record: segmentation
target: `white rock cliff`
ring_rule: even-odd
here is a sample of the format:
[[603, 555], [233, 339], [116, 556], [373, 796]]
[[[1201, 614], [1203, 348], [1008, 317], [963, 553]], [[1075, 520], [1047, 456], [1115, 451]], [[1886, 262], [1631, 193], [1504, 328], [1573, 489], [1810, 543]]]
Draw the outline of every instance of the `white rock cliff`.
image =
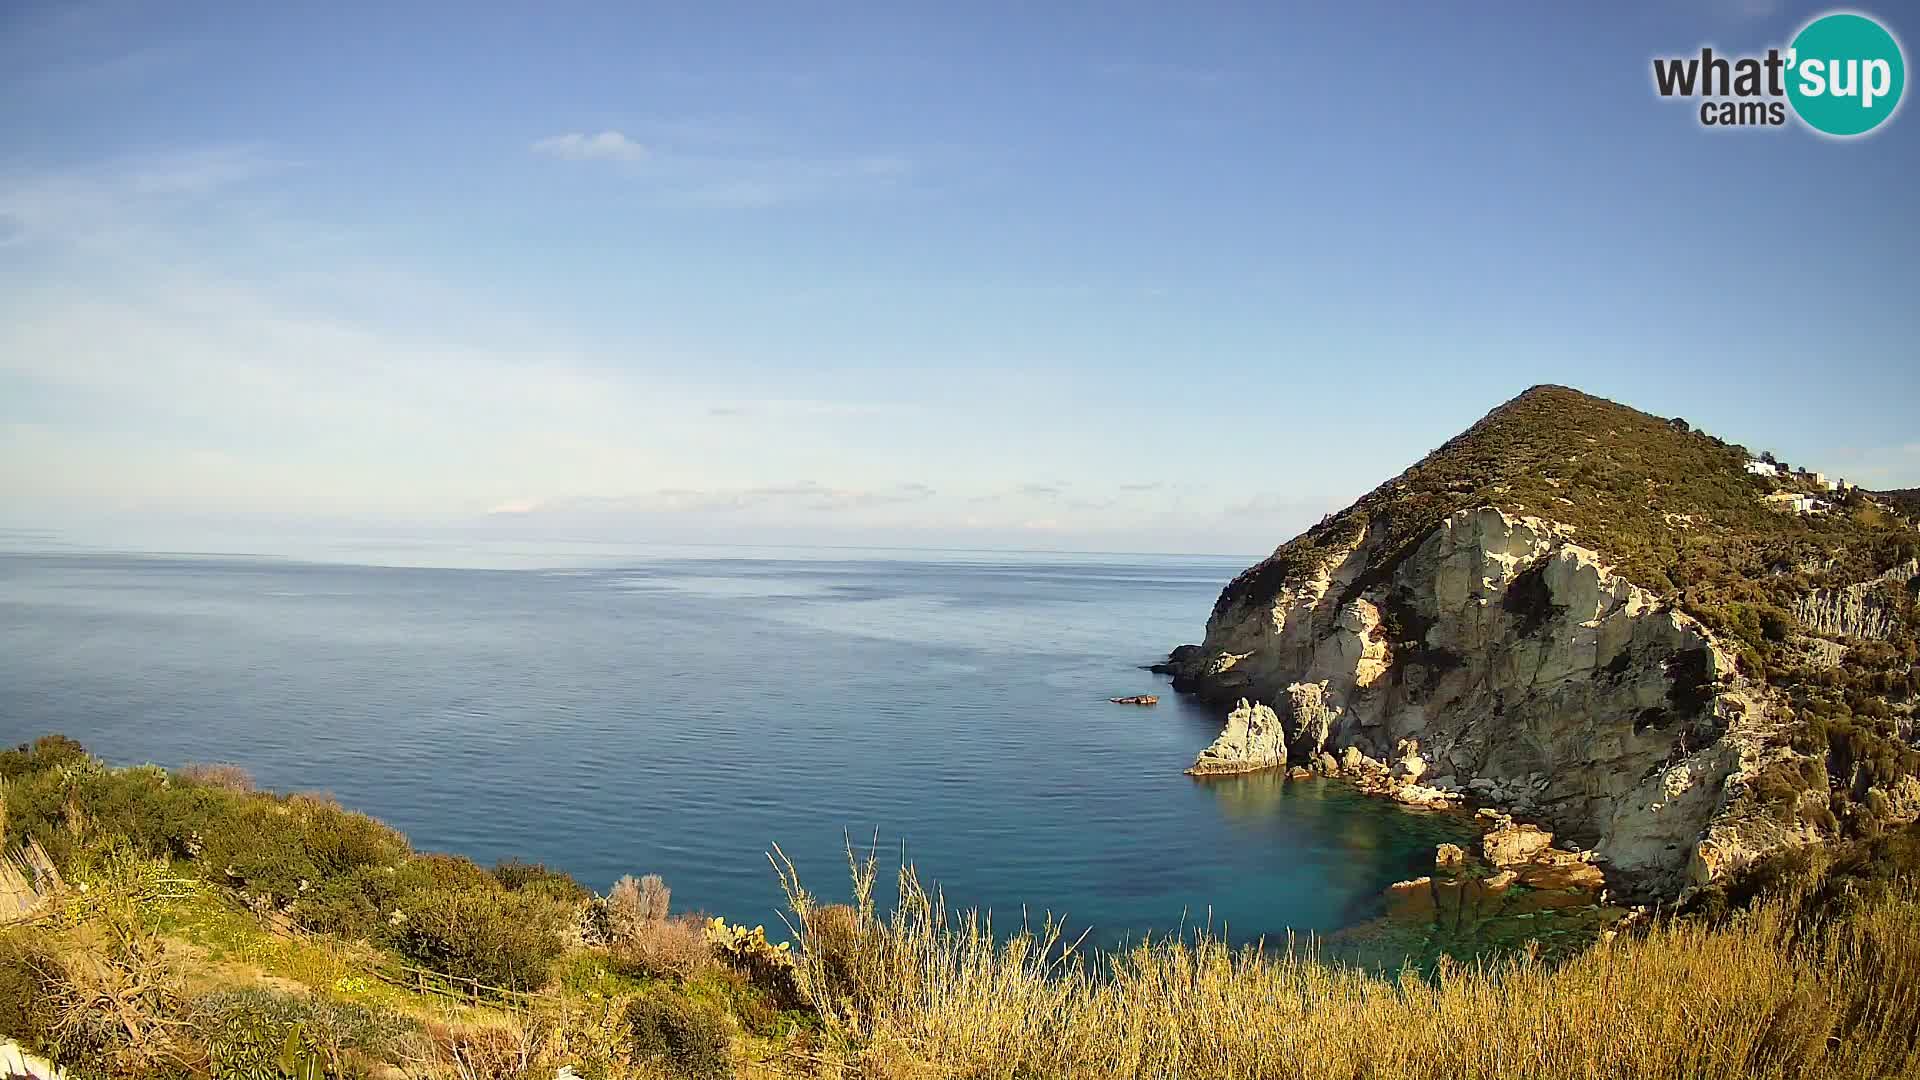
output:
[[1385, 565], [1378, 529], [1328, 549], [1321, 569], [1284, 583], [1272, 595], [1223, 598], [1199, 647], [1182, 646], [1164, 666], [1179, 687], [1214, 699], [1272, 703], [1287, 744], [1271, 763], [1314, 761], [1352, 748], [1408, 772], [1409, 744], [1419, 747], [1415, 773], [1442, 790], [1466, 790], [1550, 823], [1558, 833], [1594, 850], [1611, 874], [1634, 891], [1669, 892], [1718, 877], [1766, 848], [1803, 839], [1772, 823], [1734, 819], [1728, 795], [1758, 765], [1768, 716], [1764, 696], [1738, 676], [1729, 651], [1697, 622], [1617, 575], [1555, 523], [1481, 507], [1444, 518], [1398, 566]]

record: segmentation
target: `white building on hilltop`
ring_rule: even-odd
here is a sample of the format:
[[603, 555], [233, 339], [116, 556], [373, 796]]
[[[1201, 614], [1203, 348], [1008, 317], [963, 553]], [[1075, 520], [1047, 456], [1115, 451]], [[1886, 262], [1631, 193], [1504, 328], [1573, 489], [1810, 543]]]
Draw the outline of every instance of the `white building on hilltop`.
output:
[[1745, 468], [1749, 474], [1773, 477], [1779, 476], [1779, 470], [1775, 465], [1755, 459], [1748, 462]]

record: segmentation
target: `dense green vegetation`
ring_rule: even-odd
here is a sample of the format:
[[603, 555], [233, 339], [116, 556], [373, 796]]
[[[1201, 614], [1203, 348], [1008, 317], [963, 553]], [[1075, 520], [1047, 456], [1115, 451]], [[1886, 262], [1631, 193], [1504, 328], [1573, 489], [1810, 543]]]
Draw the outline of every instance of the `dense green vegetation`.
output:
[[226, 780], [212, 782], [171, 775], [157, 768], [106, 769], [75, 742], [55, 736], [0, 754], [0, 780], [6, 784], [5, 841], [36, 837], [59, 864], [72, 865], [101, 843], [124, 847], [145, 856], [191, 862], [208, 880], [233, 889], [259, 909], [280, 912], [308, 931], [377, 940], [439, 971], [510, 989], [537, 988], [561, 948], [561, 932], [586, 892], [571, 881], [509, 865], [498, 876], [460, 857], [414, 854], [402, 835], [372, 819], [316, 797], [260, 794]]
[[[1808, 812], [1848, 831], [1871, 832], [1877, 821], [1868, 792], [1920, 771], [1912, 712], [1920, 691], [1920, 577], [1874, 584], [1873, 602], [1891, 624], [1885, 638], [1822, 638], [1792, 614], [1799, 599], [1876, 578], [1920, 554], [1920, 536], [1885, 499], [1824, 492], [1805, 474], [1762, 477], [1745, 471], [1752, 452], [1694, 429], [1684, 420], [1659, 418], [1563, 387], [1541, 385], [1517, 397], [1347, 509], [1326, 519], [1235, 579], [1222, 594], [1216, 612], [1241, 603], [1264, 603], [1286, 585], [1318, 570], [1329, 556], [1373, 529], [1382, 552], [1351, 592], [1383, 583], [1441, 521], [1456, 511], [1487, 505], [1570, 525], [1575, 542], [1598, 551], [1618, 572], [1696, 618], [1736, 648], [1744, 674], [1778, 689], [1793, 711], [1784, 739], [1823, 762], [1818, 773], [1800, 777], [1807, 785], [1830, 785], [1834, 810]], [[1801, 514], [1770, 507], [1764, 496], [1781, 491], [1815, 494], [1834, 503], [1822, 513]], [[1385, 613], [1398, 644], [1410, 645], [1421, 633], [1389, 604]]]
[[1911, 517], [1920, 515], [1920, 488], [1909, 488], [1874, 492], [1875, 497], [1892, 506], [1898, 511]]
[[320, 797], [259, 792], [234, 767], [108, 768], [67, 738], [52, 736], [0, 753], [0, 844], [38, 841], [77, 889], [27, 927], [0, 931], [0, 1032], [56, 1057], [76, 1080], [133, 1077], [354, 1077], [405, 1062], [410, 1077], [553, 1076], [554, 1061], [593, 1065], [595, 1076], [732, 1076], [736, 1045], [803, 1034], [811, 1024], [787, 954], [755, 930], [668, 912], [669, 891], [659, 878], [625, 879], [606, 898], [539, 864], [510, 860], [488, 870], [462, 857], [414, 852], [402, 834]]

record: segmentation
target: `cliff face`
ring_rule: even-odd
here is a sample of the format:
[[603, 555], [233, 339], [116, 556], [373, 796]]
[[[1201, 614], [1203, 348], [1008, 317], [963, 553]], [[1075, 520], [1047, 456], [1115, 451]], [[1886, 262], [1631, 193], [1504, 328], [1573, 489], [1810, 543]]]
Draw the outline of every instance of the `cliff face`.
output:
[[1920, 558], [1897, 566], [1873, 580], [1830, 589], [1815, 589], [1796, 599], [1792, 612], [1802, 625], [1816, 632], [1835, 636], [1885, 640], [1895, 632], [1899, 625], [1896, 607], [1891, 598], [1898, 593], [1884, 586], [1901, 584], [1920, 577]]
[[[1610, 868], [1657, 891], [1680, 886], [1710, 824], [1749, 834], [1752, 824], [1720, 820], [1727, 781], [1752, 771], [1764, 753], [1765, 704], [1737, 674], [1730, 652], [1697, 622], [1608, 570], [1596, 553], [1571, 542], [1553, 523], [1484, 507], [1450, 514], [1384, 581], [1355, 591], [1354, 584], [1377, 569], [1378, 535], [1364, 535], [1317, 572], [1280, 590], [1270, 601], [1229, 603], [1210, 618], [1205, 641], [1171, 664], [1176, 686], [1208, 696], [1282, 703], [1293, 761], [1353, 748], [1382, 761], [1417, 752], [1430, 785], [1497, 796], [1598, 852]], [[1422, 629], [1416, 642], [1392, 650], [1383, 623], [1389, 613], [1398, 624]], [[1755, 836], [1765, 846], [1788, 838]]]
[[[1756, 778], [1799, 756], [1783, 735], [1794, 713], [1788, 695], [1739, 663], [1748, 643], [1715, 632], [1676, 603], [1619, 573], [1576, 526], [1492, 504], [1451, 508], [1421, 481], [1426, 462], [1279, 550], [1224, 591], [1199, 646], [1181, 646], [1163, 666], [1179, 688], [1217, 700], [1272, 704], [1285, 731], [1282, 761], [1334, 763], [1351, 748], [1441, 791], [1468, 792], [1550, 823], [1557, 832], [1595, 850], [1616, 883], [1639, 893], [1665, 893], [1714, 880], [1769, 850], [1819, 838], [1814, 823], [1827, 811], [1824, 790], [1795, 796], [1809, 805], [1778, 814], [1751, 795]], [[1877, 593], [1842, 589], [1807, 592], [1803, 617], [1810, 632], [1884, 633], [1900, 619]], [[1498, 412], [1468, 435], [1510, 442]], [[1691, 523], [1679, 507], [1649, 511], [1685, 530]], [[1500, 493], [1498, 469], [1472, 493]], [[1581, 493], [1570, 483], [1559, 502], [1571, 506]]]

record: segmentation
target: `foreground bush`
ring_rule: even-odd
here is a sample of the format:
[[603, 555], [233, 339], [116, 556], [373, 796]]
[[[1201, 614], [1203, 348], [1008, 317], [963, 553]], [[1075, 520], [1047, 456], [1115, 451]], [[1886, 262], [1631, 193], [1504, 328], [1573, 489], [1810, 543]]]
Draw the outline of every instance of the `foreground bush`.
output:
[[252, 988], [212, 992], [192, 1002], [191, 1023], [205, 1047], [214, 1076], [278, 1076], [288, 1065], [312, 1067], [316, 1075], [339, 1077], [361, 1074], [363, 1063], [388, 1059], [416, 1035], [419, 1025], [396, 1013], [332, 1000], [317, 992], [302, 996]]
[[609, 948], [609, 957], [617, 971], [636, 977], [685, 979], [716, 963], [708, 941], [706, 927], [698, 918], [689, 916], [640, 924]]
[[426, 966], [453, 976], [512, 990], [535, 990], [547, 984], [552, 963], [563, 950], [560, 910], [545, 896], [515, 892], [497, 886], [493, 889], [431, 888], [409, 892], [404, 898], [389, 938], [403, 951]]
[[647, 1064], [670, 1076], [694, 1080], [732, 1075], [730, 1059], [730, 1029], [724, 1017], [712, 1006], [686, 996], [657, 992], [639, 996], [628, 1003], [623, 1014], [634, 1061]]
[[568, 876], [533, 863], [506, 862], [491, 872], [462, 857], [413, 854], [404, 836], [370, 817], [345, 810], [327, 798], [254, 792], [230, 767], [189, 769], [175, 776], [153, 766], [107, 769], [71, 740], [54, 735], [0, 754], [4, 840], [15, 844], [32, 835], [69, 871], [118, 851], [195, 864], [200, 879], [231, 888], [256, 909], [278, 911], [309, 931], [384, 942], [424, 966], [514, 990], [544, 986], [548, 965], [563, 950], [563, 933], [592, 895]]
[[95, 910], [85, 932], [62, 938], [36, 927], [16, 927], [0, 938], [0, 992], [28, 991], [25, 1003], [0, 1004], [0, 1016], [22, 1028], [0, 1033], [19, 1037], [29, 1048], [64, 1067], [70, 1080], [94, 1080], [132, 1076], [156, 1079], [183, 1076], [196, 1056], [192, 1031], [182, 1020], [184, 1001], [180, 973], [166, 954], [166, 944], [140, 926], [125, 898], [105, 898]]
[[62, 964], [37, 940], [20, 931], [0, 934], [0, 1033], [19, 1040], [32, 1050], [45, 1051], [52, 1041], [54, 1017], [49, 1007], [52, 997], [52, 984], [63, 972]]
[[871, 1076], [1286, 1078], [1602, 1078], [1895, 1077], [1920, 1075], [1920, 898], [1910, 881], [1829, 923], [1806, 917], [1796, 896], [1768, 901], [1716, 928], [1699, 921], [1666, 923], [1639, 937], [1620, 936], [1553, 968], [1528, 956], [1479, 968], [1443, 964], [1435, 978], [1382, 979], [1293, 952], [1277, 955], [1206, 939], [1144, 944], [1119, 954], [1081, 958], [1050, 929], [997, 941], [982, 918], [951, 918], [907, 870], [901, 873], [898, 908], [884, 920], [874, 914], [871, 862], [856, 870], [854, 927], [817, 939], [820, 908], [787, 869], [783, 877], [803, 940], [799, 963], [803, 986], [850, 1065]]
[[[411, 855], [404, 836], [371, 818], [344, 810], [328, 799], [250, 792], [224, 772], [196, 780], [149, 766], [113, 770], [90, 758], [72, 741], [53, 735], [26, 747], [0, 753], [0, 781], [5, 783], [4, 841], [14, 845], [31, 836], [39, 840], [59, 864], [70, 869], [90, 854], [125, 847], [146, 856], [198, 862], [207, 879], [234, 887], [264, 906], [286, 908], [328, 883], [370, 869], [385, 869], [405, 861]], [[335, 913], [326, 929], [365, 933], [367, 926], [349, 927]]]

